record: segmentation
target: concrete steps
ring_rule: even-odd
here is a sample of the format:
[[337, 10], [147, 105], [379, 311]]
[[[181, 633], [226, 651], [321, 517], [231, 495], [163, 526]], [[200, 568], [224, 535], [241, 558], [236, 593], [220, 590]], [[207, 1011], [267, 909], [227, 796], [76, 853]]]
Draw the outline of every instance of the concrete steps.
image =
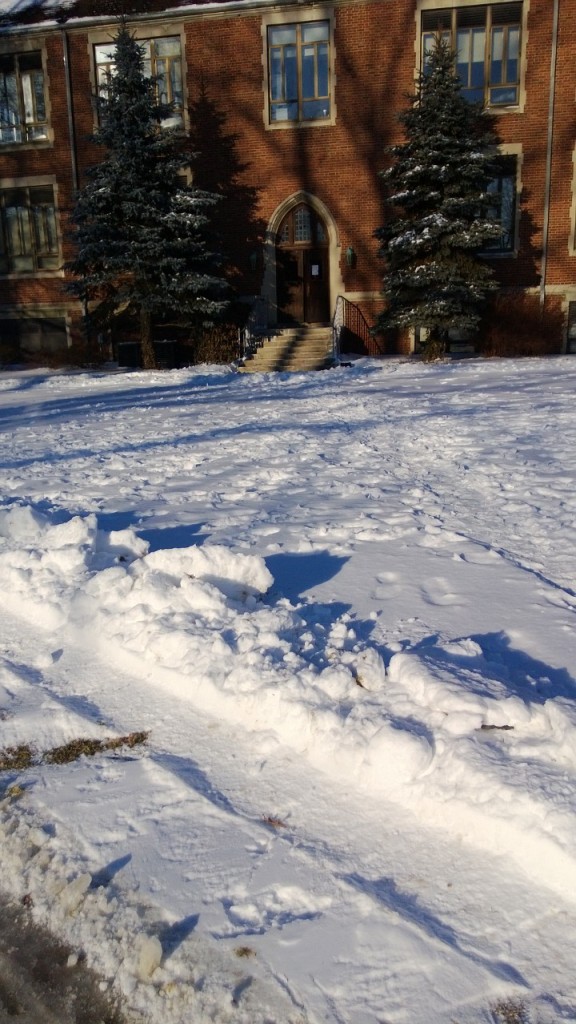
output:
[[243, 365], [238, 368], [242, 372], [298, 372], [323, 369], [332, 365], [332, 327], [300, 325], [302, 326], [281, 329], [272, 337], [264, 340], [262, 346], [252, 355], [246, 358]]

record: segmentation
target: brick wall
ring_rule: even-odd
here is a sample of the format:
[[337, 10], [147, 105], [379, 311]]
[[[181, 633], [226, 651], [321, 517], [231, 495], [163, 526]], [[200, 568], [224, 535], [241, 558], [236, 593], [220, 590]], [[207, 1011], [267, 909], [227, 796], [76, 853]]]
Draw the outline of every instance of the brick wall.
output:
[[[223, 226], [237, 269], [235, 283], [241, 292], [256, 293], [262, 278], [261, 258], [253, 259], [273, 212], [292, 194], [302, 190], [315, 196], [328, 209], [337, 228], [341, 279], [345, 292], [354, 297], [370, 321], [377, 312], [382, 277], [373, 232], [383, 220], [378, 175], [386, 161], [386, 147], [401, 139], [396, 116], [414, 82], [415, 7], [412, 0], [377, 0], [365, 3], [339, 3], [334, 9], [336, 123], [267, 130], [264, 121], [262, 8], [223, 15], [173, 13], [179, 27], [184, 21], [186, 82], [189, 104], [197, 103], [201, 93], [219, 115], [212, 146], [204, 125], [207, 143], [200, 168], [203, 176], [222, 174], [221, 155], [235, 152], [234, 178], [237, 202], [245, 205], [246, 218], [227, 219]], [[521, 149], [522, 196], [519, 249], [516, 255], [494, 260], [501, 285], [537, 294], [541, 276], [552, 17], [552, 0], [529, 0], [525, 110], [498, 115], [497, 123], [503, 144]], [[576, 103], [574, 68], [576, 53], [576, 0], [562, 0], [559, 29], [552, 182], [548, 246], [547, 281], [559, 305], [571, 290], [576, 298], [576, 256], [569, 254], [570, 220], [574, 174], [573, 154], [576, 143]], [[73, 197], [73, 162], [71, 158], [62, 28], [47, 28], [43, 36], [54, 144], [0, 150], [1, 179], [53, 175], [58, 187], [64, 259], [72, 252], [66, 236], [66, 214]], [[69, 42], [78, 174], [82, 183], [87, 168], [101, 155], [89, 138], [94, 124], [88, 29], [79, 24], [65, 26]], [[72, 304], [61, 277], [44, 275], [36, 278], [0, 278], [0, 306]], [[343, 255], [350, 246], [355, 252], [354, 266], [348, 266]], [[558, 326], [558, 348], [563, 334]], [[158, 31], [151, 22], [150, 35]]]

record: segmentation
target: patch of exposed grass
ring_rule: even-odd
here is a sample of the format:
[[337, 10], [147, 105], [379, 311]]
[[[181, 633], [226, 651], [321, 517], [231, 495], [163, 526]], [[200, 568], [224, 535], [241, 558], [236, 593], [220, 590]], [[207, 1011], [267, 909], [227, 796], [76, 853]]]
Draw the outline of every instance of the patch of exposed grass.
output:
[[36, 756], [35, 752], [31, 746], [27, 744], [21, 744], [14, 747], [8, 747], [0, 751], [0, 771], [19, 771], [27, 769], [34, 763]]
[[529, 1019], [528, 1010], [525, 1002], [521, 1000], [505, 999], [497, 1002], [491, 1006], [491, 1011], [495, 1024], [529, 1024]]
[[239, 958], [251, 958], [256, 956], [256, 952], [252, 948], [248, 946], [240, 946], [235, 949], [235, 955]]
[[278, 829], [287, 828], [286, 823], [280, 819], [270, 816], [265, 816], [262, 820], [264, 824], [273, 828]]
[[99, 753], [117, 750], [123, 747], [132, 748], [145, 743], [149, 737], [149, 732], [134, 732], [127, 735], [115, 738], [102, 740], [96, 739], [78, 739], [45, 752], [43, 758], [44, 762], [50, 764], [65, 764], [76, 760], [83, 755], [88, 756], [93, 756]]
[[123, 745], [132, 748], [146, 742], [150, 734], [149, 732], [131, 732], [126, 736], [118, 736], [113, 739], [74, 739], [62, 746], [53, 746], [52, 751], [46, 751], [42, 760], [48, 765], [67, 765], [72, 761], [76, 761], [84, 755], [89, 758], [93, 758], [95, 754], [103, 754], [107, 751], [118, 751]]
[[0, 771], [22, 771], [34, 765], [43, 764], [66, 764], [76, 760], [83, 755], [90, 756], [123, 748], [132, 748], [145, 744], [149, 736], [149, 732], [133, 732], [124, 736], [105, 739], [79, 738], [61, 746], [55, 747], [39, 755], [31, 745], [25, 744], [0, 750]]

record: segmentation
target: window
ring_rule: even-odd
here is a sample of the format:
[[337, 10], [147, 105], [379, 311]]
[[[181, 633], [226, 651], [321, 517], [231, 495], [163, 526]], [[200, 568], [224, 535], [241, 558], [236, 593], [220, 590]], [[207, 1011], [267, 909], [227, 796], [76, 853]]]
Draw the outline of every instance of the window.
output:
[[422, 15], [422, 54], [424, 67], [427, 54], [431, 49], [438, 34], [449, 42], [456, 52], [456, 68], [462, 83], [463, 95], [471, 101], [496, 106], [518, 105], [519, 101], [520, 75], [520, 28], [522, 9], [522, 3], [504, 3], [499, 4], [424, 11]]
[[18, 54], [0, 54], [0, 143], [19, 143], [47, 139], [47, 120], [41, 52], [27, 52]]
[[0, 319], [0, 348], [16, 351], [21, 350], [28, 352], [55, 352], [68, 348], [68, 343], [65, 318], [61, 317], [23, 317], [18, 319]]
[[60, 263], [53, 186], [43, 186], [16, 187], [0, 190], [0, 272], [29, 272], [59, 269]]
[[501, 236], [485, 247], [487, 253], [510, 253], [514, 251], [515, 245], [516, 210], [517, 176], [517, 161], [515, 157], [502, 157], [500, 171], [490, 184], [488, 190], [495, 198], [494, 206], [488, 209], [488, 217], [499, 222], [501, 229]]
[[[155, 79], [156, 98], [159, 103], [172, 105], [172, 116], [169, 121], [175, 124], [183, 124], [183, 95], [181, 45], [180, 36], [172, 36], [146, 40], [137, 40], [143, 51], [145, 73], [150, 77]], [[97, 90], [100, 97], [106, 96], [110, 79], [114, 72], [114, 43], [99, 44], [94, 47], [97, 79]]]
[[311, 244], [323, 246], [327, 244], [326, 232], [321, 220], [308, 205], [300, 204], [289, 212], [283, 220], [278, 231], [277, 241], [280, 246], [294, 246]]
[[316, 121], [330, 118], [330, 24], [328, 20], [268, 26], [268, 56], [269, 118], [271, 123]]

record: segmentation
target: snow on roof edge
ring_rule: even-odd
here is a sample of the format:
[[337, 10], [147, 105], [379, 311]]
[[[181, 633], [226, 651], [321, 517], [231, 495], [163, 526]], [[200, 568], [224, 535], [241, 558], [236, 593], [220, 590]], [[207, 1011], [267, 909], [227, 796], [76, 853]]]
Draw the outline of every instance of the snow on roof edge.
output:
[[[21, 7], [16, 11], [5, 9], [5, 4], [0, 0], [0, 31], [4, 34], [17, 34], [23, 31], [32, 31], [81, 27], [90, 24], [99, 24], [108, 23], [121, 16], [108, 13], [99, 15], [71, 16], [67, 19], [61, 16], [67, 7], [73, 8], [77, 0], [57, 1], [47, 6], [52, 7], [59, 16], [30, 22], [18, 19], [30, 13], [34, 7], [40, 7], [35, 1], [26, 7]], [[164, 18], [168, 15], [201, 13], [208, 10], [212, 13], [240, 10], [260, 9], [266, 7], [291, 6], [295, 0], [204, 0], [200, 2], [175, 5], [154, 11], [133, 12], [127, 15], [127, 21], [154, 20]], [[45, 11], [47, 7], [42, 7], [40, 11]]]

